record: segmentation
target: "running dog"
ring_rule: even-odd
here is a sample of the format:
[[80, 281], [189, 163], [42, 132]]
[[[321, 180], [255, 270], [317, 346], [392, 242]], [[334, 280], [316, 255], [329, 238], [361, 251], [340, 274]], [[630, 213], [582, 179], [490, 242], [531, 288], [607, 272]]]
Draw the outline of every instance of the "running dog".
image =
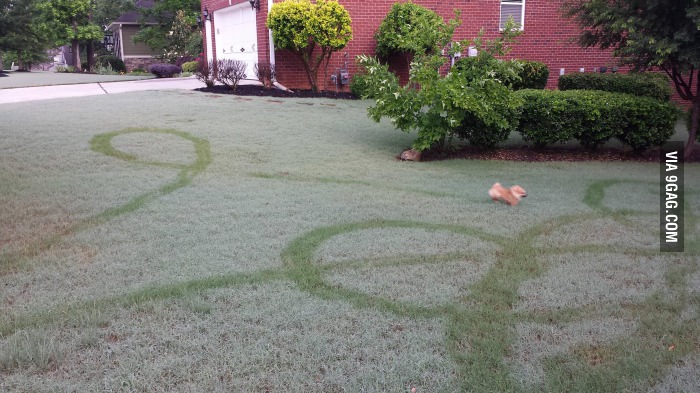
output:
[[501, 184], [497, 182], [489, 189], [488, 193], [492, 200], [495, 202], [503, 201], [509, 205], [514, 206], [518, 204], [521, 198], [526, 197], [527, 195], [526, 191], [521, 187], [519, 185], [515, 185], [509, 188], [504, 188]]

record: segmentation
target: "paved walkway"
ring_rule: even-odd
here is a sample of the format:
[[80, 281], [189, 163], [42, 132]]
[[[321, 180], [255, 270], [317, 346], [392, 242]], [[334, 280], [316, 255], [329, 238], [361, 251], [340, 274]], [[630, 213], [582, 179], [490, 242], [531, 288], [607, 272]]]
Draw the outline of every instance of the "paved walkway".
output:
[[[185, 89], [189, 90], [204, 87], [203, 83], [193, 77], [188, 78], [170, 78], [137, 80], [133, 81], [113, 82], [91, 83], [68, 85], [58, 85], [34, 87], [0, 89], [0, 104], [7, 103], [12, 103], [61, 98], [123, 93], [124, 92], [152, 90], [177, 89]], [[246, 81], [252, 84], [253, 81]]]

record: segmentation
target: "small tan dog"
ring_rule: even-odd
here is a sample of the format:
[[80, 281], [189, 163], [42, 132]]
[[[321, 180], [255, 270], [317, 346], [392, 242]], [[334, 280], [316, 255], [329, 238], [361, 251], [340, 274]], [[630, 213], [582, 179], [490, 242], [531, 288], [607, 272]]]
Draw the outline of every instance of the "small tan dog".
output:
[[526, 197], [527, 195], [526, 191], [521, 187], [519, 185], [515, 185], [509, 188], [504, 188], [501, 184], [497, 182], [489, 189], [488, 193], [492, 200], [496, 202], [503, 201], [509, 205], [514, 206], [518, 204], [521, 198]]

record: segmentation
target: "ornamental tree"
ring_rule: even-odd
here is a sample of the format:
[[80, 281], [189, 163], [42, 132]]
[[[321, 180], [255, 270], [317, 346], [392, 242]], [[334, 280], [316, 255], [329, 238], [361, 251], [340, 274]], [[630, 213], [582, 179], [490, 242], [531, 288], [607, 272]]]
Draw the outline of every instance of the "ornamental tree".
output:
[[584, 29], [579, 39], [580, 44], [585, 47], [612, 48], [622, 64], [630, 65], [639, 70], [660, 69], [670, 77], [680, 97], [691, 103], [689, 131], [689, 137], [685, 149], [685, 157], [690, 158], [696, 139], [700, 117], [700, 3], [696, 0], [677, 0], [671, 1], [649, 0], [569, 0], [565, 5], [565, 15], [577, 21]]
[[318, 91], [318, 72], [322, 65], [327, 65], [333, 53], [343, 49], [352, 38], [351, 19], [347, 10], [335, 0], [319, 0], [315, 3], [311, 3], [310, 0], [289, 0], [273, 5], [268, 15], [266, 26], [272, 30], [275, 49], [289, 50], [301, 60], [310, 85], [313, 91]]
[[49, 14], [53, 25], [53, 29], [57, 38], [57, 43], [63, 43], [67, 42], [71, 44], [74, 63], [77, 71], [81, 71], [80, 50], [80, 42], [99, 40], [103, 37], [103, 32], [101, 27], [92, 22], [92, 14], [94, 7], [92, 0], [53, 0], [48, 2], [43, 3], [45, 8]]

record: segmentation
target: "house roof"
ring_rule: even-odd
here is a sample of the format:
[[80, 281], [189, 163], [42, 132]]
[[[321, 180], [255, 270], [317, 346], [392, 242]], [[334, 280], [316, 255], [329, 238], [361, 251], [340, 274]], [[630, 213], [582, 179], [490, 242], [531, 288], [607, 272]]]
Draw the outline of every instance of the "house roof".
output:
[[[136, 9], [125, 12], [107, 26], [108, 31], [113, 25], [123, 25], [127, 24], [131, 25], [140, 24], [140, 9], [148, 9], [152, 8], [154, 4], [154, 0], [136, 0], [135, 5]], [[146, 23], [155, 23], [155, 21], [149, 21]]]

